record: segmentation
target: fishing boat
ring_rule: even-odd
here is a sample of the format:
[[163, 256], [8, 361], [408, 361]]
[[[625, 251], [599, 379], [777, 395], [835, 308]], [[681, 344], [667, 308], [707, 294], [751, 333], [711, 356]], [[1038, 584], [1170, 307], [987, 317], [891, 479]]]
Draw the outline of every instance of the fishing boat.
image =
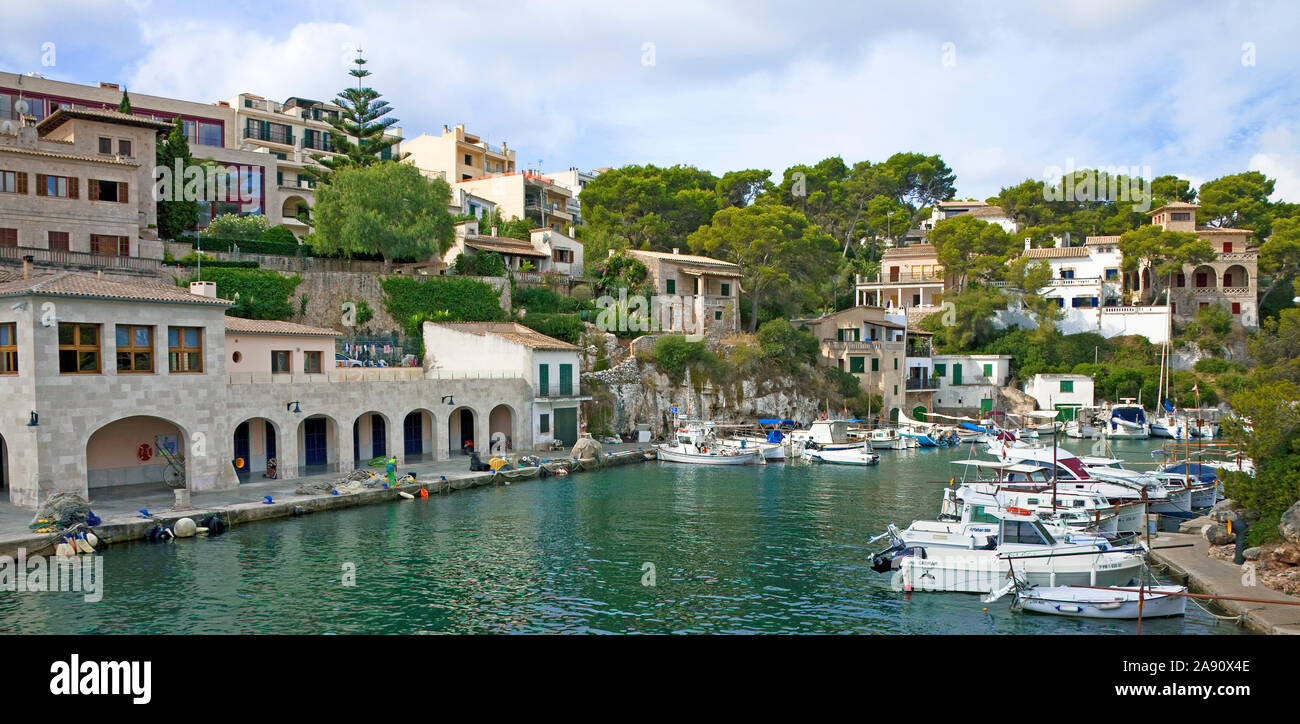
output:
[[1166, 510], [1153, 508], [1153, 512], [1162, 512], [1180, 517], [1194, 517], [1193, 511], [1211, 508], [1220, 498], [1218, 480], [1204, 481], [1198, 476], [1189, 474], [1185, 471], [1158, 470], [1151, 472], [1134, 471], [1124, 467], [1124, 461], [1116, 458], [1107, 458], [1086, 456], [1080, 459], [1091, 473], [1103, 479], [1112, 479], [1119, 476], [1127, 480], [1139, 480], [1144, 479], [1157, 481], [1171, 492], [1187, 492], [1188, 502], [1186, 509]]
[[1112, 406], [1110, 416], [1106, 424], [1103, 428], [1103, 436], [1114, 439], [1146, 439], [1150, 437], [1150, 428], [1144, 408], [1134, 403], [1133, 398], [1123, 398], [1122, 403]]
[[685, 425], [677, 430], [674, 443], [665, 443], [657, 446], [659, 460], [670, 462], [703, 465], [735, 465], [762, 464], [766, 462], [760, 450], [756, 447], [744, 449], [726, 446], [717, 441], [710, 426], [699, 424]]
[[817, 443], [813, 443], [804, 449], [802, 456], [807, 461], [843, 465], [867, 466], [879, 464], [880, 456], [865, 447], [861, 447], [846, 449], [824, 449], [813, 447]]
[[810, 448], [809, 443], [813, 443], [821, 450], [845, 450], [865, 447], [866, 440], [854, 440], [848, 435], [849, 423], [844, 420], [819, 420], [810, 424], [807, 430], [794, 430], [790, 432], [789, 437], [792, 441], [801, 443]]
[[1185, 615], [1186, 597], [1172, 594], [1187, 593], [1185, 586], [1159, 585], [1141, 588], [1128, 587], [1112, 587], [1104, 590], [1071, 586], [1037, 586], [1020, 588], [1016, 595], [1016, 605], [1024, 610], [1047, 614], [1089, 618], [1126, 619], [1148, 618]]
[[737, 429], [731, 434], [720, 441], [729, 448], [747, 449], [757, 447], [767, 462], [780, 462], [795, 455], [792, 449], [793, 443], [786, 434], [789, 429], [793, 429], [795, 422], [787, 420], [763, 418], [758, 420], [759, 428]]
[[898, 430], [894, 428], [877, 428], [864, 432], [865, 439], [872, 450], [905, 450], [911, 447], [907, 438], [899, 434]]
[[892, 545], [872, 556], [872, 569], [878, 572], [895, 571], [895, 584], [904, 590], [988, 593], [1002, 586], [1012, 572], [1029, 585], [1127, 585], [1136, 581], [1144, 564], [1143, 557], [1131, 549], [1112, 549], [1105, 543], [1076, 544], [1057, 540], [1037, 518], [1007, 511], [997, 523], [917, 521], [902, 532], [893, 526], [872, 541], [888, 537]]
[[[994, 505], [1028, 511], [1041, 520], [1056, 521], [1071, 531], [1089, 532], [1111, 537], [1143, 531], [1143, 517], [1147, 507], [1140, 502], [1115, 504], [1099, 493], [1085, 490], [1054, 490], [1043, 469], [1033, 466], [982, 460], [963, 460], [954, 463], [987, 475], [991, 474], [994, 480], [962, 480], [959, 487], [946, 489], [940, 519], [960, 519], [964, 512], [963, 507]], [[1028, 481], [1015, 483], [1006, 480], [1012, 475], [1023, 476]], [[977, 515], [985, 511], [976, 509], [972, 514]]]

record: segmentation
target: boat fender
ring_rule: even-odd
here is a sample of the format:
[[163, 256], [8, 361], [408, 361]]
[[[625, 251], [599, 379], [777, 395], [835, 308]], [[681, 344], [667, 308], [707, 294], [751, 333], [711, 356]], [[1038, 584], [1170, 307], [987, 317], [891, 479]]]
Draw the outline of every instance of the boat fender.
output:
[[71, 545], [65, 541], [58, 544], [55, 551], [56, 557], [70, 557], [75, 555], [75, 551]]
[[427, 489], [421, 488], [419, 492], [419, 498], [428, 498], [429, 494]]
[[404, 499], [408, 500], [412, 500], [416, 497], [410, 493], [403, 491], [399, 491], [399, 495]]
[[85, 537], [89, 545], [93, 548], [97, 548], [99, 544], [99, 539], [92, 531], [88, 531], [85, 533]]
[[223, 519], [215, 515], [209, 515], [200, 522], [201, 526], [207, 528], [210, 536], [215, 536], [220, 535], [226, 531], [227, 525]]

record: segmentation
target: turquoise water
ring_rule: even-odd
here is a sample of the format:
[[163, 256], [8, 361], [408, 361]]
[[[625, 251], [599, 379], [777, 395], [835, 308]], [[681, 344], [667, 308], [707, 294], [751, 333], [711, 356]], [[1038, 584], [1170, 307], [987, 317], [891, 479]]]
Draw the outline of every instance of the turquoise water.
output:
[[[1135, 623], [1078, 620], [1011, 612], [1006, 600], [985, 607], [976, 595], [939, 593], [904, 594], [890, 590], [888, 577], [870, 571], [867, 540], [891, 521], [901, 525], [936, 514], [941, 485], [955, 472], [949, 461], [970, 456], [969, 449], [882, 452], [883, 462], [874, 468], [794, 465], [710, 469], [659, 463], [467, 491], [398, 503], [242, 526], [220, 537], [113, 546], [104, 556], [105, 593], [101, 603], [85, 603], [77, 593], [0, 593], [0, 633], [550, 633], [599, 632], [698, 633], [1132, 633]], [[1143, 634], [1236, 634], [1191, 605], [1187, 617], [1144, 621]], [[1146, 460], [1146, 442], [1131, 442], [1115, 450], [1134, 460]], [[645, 562], [655, 566], [655, 586], [643, 585]], [[355, 565], [355, 586], [345, 586], [345, 564]]]

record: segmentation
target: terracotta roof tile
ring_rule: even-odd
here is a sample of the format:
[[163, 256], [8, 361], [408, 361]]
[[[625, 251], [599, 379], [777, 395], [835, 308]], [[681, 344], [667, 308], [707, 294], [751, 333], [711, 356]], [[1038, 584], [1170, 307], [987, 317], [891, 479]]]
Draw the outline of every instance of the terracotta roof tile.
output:
[[521, 324], [510, 322], [436, 322], [435, 325], [479, 335], [489, 334], [536, 349], [571, 351], [578, 351], [579, 347], [537, 332]]
[[233, 302], [223, 299], [200, 296], [183, 289], [158, 282], [124, 282], [71, 272], [60, 272], [52, 274], [39, 274], [26, 279], [18, 278], [0, 283], [0, 297], [35, 295], [46, 296], [76, 297], [118, 300], [194, 304], [216, 306], [231, 306]]
[[305, 336], [342, 336], [339, 332], [332, 329], [308, 326], [289, 322], [272, 320], [258, 320], [227, 316], [225, 320], [225, 328], [228, 333]]
[[466, 238], [465, 245], [477, 249], [521, 256], [530, 256], [544, 258], [549, 255], [539, 251], [529, 243], [518, 240], [500, 237], [480, 236], [471, 236]]
[[1022, 256], [1028, 258], [1059, 258], [1088, 257], [1089, 253], [1086, 247], [1078, 246], [1080, 247], [1066, 247], [1032, 248], [1023, 251]]
[[60, 108], [37, 124], [37, 132], [44, 135], [73, 119], [79, 119], [124, 124], [153, 129], [157, 131], [165, 131], [171, 128], [173, 124], [158, 121], [148, 118], [125, 114], [114, 111], [79, 108], [70, 109]]

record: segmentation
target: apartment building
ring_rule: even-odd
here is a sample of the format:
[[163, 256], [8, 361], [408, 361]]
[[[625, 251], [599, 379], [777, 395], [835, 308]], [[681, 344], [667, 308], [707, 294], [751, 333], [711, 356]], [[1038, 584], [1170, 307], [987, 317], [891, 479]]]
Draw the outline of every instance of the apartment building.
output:
[[400, 147], [402, 153], [409, 154], [407, 161], [413, 164], [428, 176], [441, 178], [452, 184], [457, 182], [491, 175], [512, 173], [516, 171], [515, 151], [502, 142], [498, 148], [492, 148], [478, 136], [467, 132], [463, 123], [451, 128], [444, 125], [441, 135], [435, 136], [424, 133], [413, 139], [403, 140]]
[[583, 224], [581, 212], [580, 195], [586, 185], [596, 177], [596, 173], [583, 172], [575, 167], [571, 167], [567, 170], [556, 173], [545, 174], [558, 185], [563, 187], [569, 191], [571, 195], [567, 209], [573, 216], [575, 226]]
[[[1198, 205], [1182, 202], [1176, 202], [1148, 211], [1153, 223], [1167, 230], [1194, 233], [1211, 244], [1216, 252], [1216, 258], [1202, 265], [1185, 265], [1183, 271], [1170, 280], [1164, 280], [1160, 287], [1170, 289], [1169, 301], [1174, 319], [1184, 322], [1193, 320], [1200, 309], [1216, 304], [1228, 310], [1238, 324], [1247, 329], [1256, 329], [1259, 323], [1257, 298], [1258, 292], [1258, 249], [1250, 247], [1253, 232], [1248, 229], [1219, 228], [1198, 226], [1196, 216]], [[1144, 264], [1132, 281], [1140, 295], [1147, 296], [1153, 286], [1152, 270]]]
[[[241, 148], [234, 110], [228, 102], [207, 104], [129, 92], [133, 116], [166, 124], [169, 131], [176, 118], [181, 117], [193, 156], [220, 164], [229, 187], [241, 192], [210, 199], [207, 194], [200, 203], [199, 228], [205, 227], [212, 218], [224, 213], [266, 214], [270, 224], [280, 224], [281, 203], [276, 189], [267, 187], [267, 178], [274, 178], [276, 162], [264, 152]], [[118, 108], [123, 89], [117, 84], [104, 82], [91, 86], [47, 79], [39, 76], [0, 72], [0, 135], [13, 135], [24, 123], [37, 124], [60, 109], [114, 111]], [[145, 157], [137, 153], [136, 158], [153, 173], [153, 156]]]
[[[519, 451], [533, 449], [535, 428], [543, 441], [568, 432], [570, 412], [535, 412], [577, 407], [574, 395], [542, 388], [537, 355], [525, 363], [508, 347], [496, 356], [466, 356], [462, 368], [333, 368], [326, 360], [333, 347], [331, 331], [283, 322], [236, 320], [224, 315], [232, 303], [218, 297], [212, 282], [194, 284], [189, 291], [153, 282], [124, 282], [76, 272], [36, 273], [26, 264], [23, 273], [0, 271], [0, 392], [9, 414], [0, 415], [0, 497], [15, 505], [34, 506], [54, 492], [68, 490], [93, 498], [99, 489], [124, 485], [164, 485], [171, 476], [192, 490], [228, 489], [275, 472], [281, 478], [350, 470], [377, 455], [392, 455], [402, 464], [457, 455], [469, 441], [481, 448], [499, 432]], [[565, 343], [520, 332], [539, 351], [565, 352]], [[548, 439], [540, 430], [542, 413], [551, 432]], [[578, 364], [573, 357], [554, 364]], [[485, 359], [501, 366], [486, 369]]]
[[1010, 367], [1013, 357], [1009, 355], [981, 354], [959, 355], [936, 355], [932, 356], [934, 378], [940, 383], [932, 399], [933, 409], [939, 409], [985, 413], [991, 411], [998, 394], [998, 389], [1009, 382], [1011, 375]]
[[[335, 104], [296, 97], [279, 102], [250, 93], [241, 93], [225, 103], [234, 110], [234, 124], [239, 148], [274, 158], [269, 172], [267, 185], [275, 190], [268, 197], [275, 202], [275, 209], [267, 209], [268, 221], [283, 224], [300, 237], [310, 231], [305, 212], [315, 205], [315, 181], [309, 170], [319, 166], [315, 156], [329, 157], [336, 154], [330, 134], [333, 129], [329, 121], [338, 121], [343, 109]], [[392, 138], [394, 144], [381, 151], [380, 159], [393, 158], [400, 143], [401, 128], [391, 127], [386, 135]]]
[[943, 201], [937, 203], [932, 209], [931, 217], [920, 222], [921, 230], [930, 231], [940, 221], [962, 215], [968, 215], [1000, 226], [1009, 233], [1018, 231], [1018, 224], [999, 206], [980, 201]]
[[933, 244], [915, 244], [887, 249], [881, 257], [880, 272], [874, 279], [863, 275], [855, 275], [855, 293], [857, 306], [883, 307], [906, 312], [910, 325], [916, 325], [924, 316], [939, 310], [945, 288], [945, 275]]
[[741, 274], [737, 264], [707, 257], [680, 253], [680, 249], [674, 248], [671, 253], [628, 249], [627, 254], [642, 262], [648, 270], [647, 280], [656, 296], [671, 302], [663, 308], [660, 323], [663, 329], [681, 332], [688, 335], [721, 336], [738, 332], [740, 328], [739, 301]]
[[497, 211], [503, 219], [525, 219], [535, 228], [545, 227], [564, 232], [574, 221], [573, 214], [568, 211], [572, 196], [569, 190], [553, 182], [550, 178], [526, 172], [510, 172], [490, 176], [473, 178], [453, 183], [452, 187], [495, 202]]
[[36, 124], [13, 127], [13, 134], [0, 133], [0, 256], [15, 262], [24, 255], [40, 253], [44, 260], [56, 255], [68, 262], [91, 259], [90, 255], [162, 259], [164, 249], [156, 234], [156, 206], [152, 195], [156, 135], [170, 125], [149, 119], [110, 111], [57, 108]]
[[1076, 419], [1079, 409], [1094, 406], [1095, 381], [1087, 375], [1069, 374], [1037, 374], [1024, 383], [1024, 392], [1034, 398], [1038, 404], [1038, 409], [1045, 410], [1056, 409], [1062, 413], [1061, 419], [1069, 420]]

